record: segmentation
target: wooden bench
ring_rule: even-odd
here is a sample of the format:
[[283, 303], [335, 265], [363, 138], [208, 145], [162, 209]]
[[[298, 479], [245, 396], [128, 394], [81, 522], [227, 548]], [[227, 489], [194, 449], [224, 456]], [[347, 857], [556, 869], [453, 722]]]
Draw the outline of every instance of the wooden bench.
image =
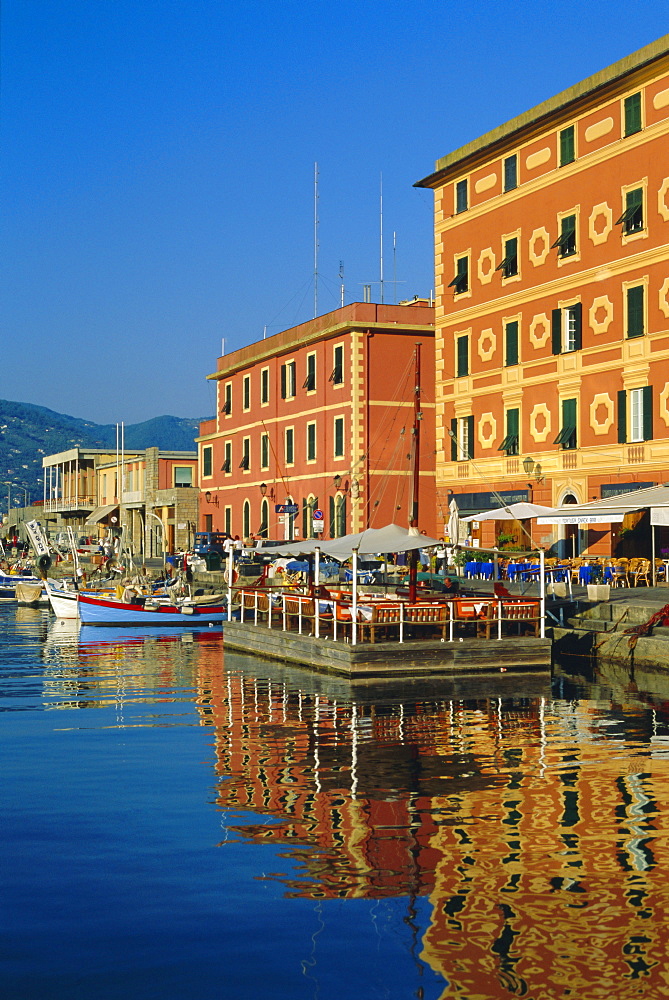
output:
[[402, 611], [402, 606], [398, 603], [385, 603], [377, 602], [372, 605], [371, 618], [367, 619], [358, 615], [357, 630], [357, 637], [360, 642], [364, 641], [365, 633], [369, 634], [370, 642], [375, 643], [377, 631], [382, 631], [385, 635], [397, 631], [398, 636]]
[[501, 624], [501, 633], [532, 634], [538, 637], [540, 632], [541, 617], [540, 612], [540, 605], [539, 601], [518, 600], [489, 602], [485, 616], [478, 621], [477, 635], [487, 639], [499, 637]]
[[415, 627], [419, 626], [429, 632], [441, 633], [441, 637], [445, 640], [450, 618], [450, 610], [448, 605], [444, 603], [426, 603], [404, 605], [404, 621], [414, 631]]

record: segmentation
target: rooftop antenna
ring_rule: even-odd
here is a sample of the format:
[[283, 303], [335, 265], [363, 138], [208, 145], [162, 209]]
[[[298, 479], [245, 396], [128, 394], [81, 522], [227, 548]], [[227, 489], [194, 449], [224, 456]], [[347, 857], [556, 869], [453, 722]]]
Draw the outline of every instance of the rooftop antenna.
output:
[[318, 219], [318, 163], [315, 161], [314, 168], [314, 319], [318, 314]]
[[396, 231], [393, 231], [393, 296], [394, 304], [397, 304], [397, 291], [396, 287], [397, 283], [396, 250]]
[[380, 175], [380, 302], [384, 304], [384, 281], [383, 258], [383, 191], [382, 172]]
[[225, 338], [222, 338], [221, 343], [221, 356], [224, 356], [226, 352], [225, 349]]
[[344, 264], [343, 260], [340, 260], [339, 270], [340, 286], [340, 305], [343, 309], [345, 298], [344, 273]]

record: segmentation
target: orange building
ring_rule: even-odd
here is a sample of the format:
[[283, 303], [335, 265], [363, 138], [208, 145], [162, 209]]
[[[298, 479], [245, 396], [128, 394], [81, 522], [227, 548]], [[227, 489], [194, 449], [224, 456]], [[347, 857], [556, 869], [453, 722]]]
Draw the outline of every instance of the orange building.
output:
[[[215, 419], [202, 423], [198, 441], [200, 464], [200, 529], [222, 531], [245, 538], [334, 537], [395, 521], [406, 526], [411, 518], [416, 409], [420, 415], [419, 482], [420, 527], [430, 534], [435, 530], [434, 459], [434, 310], [428, 301], [418, 300], [398, 305], [355, 303], [219, 358], [216, 372], [208, 377], [217, 383], [217, 411]], [[420, 370], [425, 392], [416, 393], [416, 345], [420, 345]]]
[[[508, 503], [522, 498], [549, 505], [587, 501], [669, 479], [669, 35], [437, 161], [434, 173], [417, 183], [435, 191], [436, 315], [436, 474], [438, 499], [443, 509], [452, 490], [462, 512], [471, 513], [499, 505], [496, 492]], [[618, 552], [618, 526], [601, 525], [580, 532], [574, 547], [596, 553]], [[535, 538], [549, 545], [568, 529], [538, 528]], [[481, 523], [481, 543], [492, 543], [495, 522]]]

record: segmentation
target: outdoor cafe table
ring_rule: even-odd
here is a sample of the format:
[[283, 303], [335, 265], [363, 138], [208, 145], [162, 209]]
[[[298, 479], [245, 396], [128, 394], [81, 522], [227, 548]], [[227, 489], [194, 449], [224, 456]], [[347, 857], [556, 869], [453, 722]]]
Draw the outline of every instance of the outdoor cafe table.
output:
[[488, 580], [492, 579], [494, 571], [494, 562], [484, 562], [473, 560], [465, 563], [465, 576], [471, 578], [476, 577]]
[[[601, 575], [602, 568], [599, 564], [591, 565], [586, 564], [579, 567], [579, 584], [586, 585], [593, 583]], [[605, 583], [609, 583], [613, 577], [613, 572], [611, 567], [605, 567], [603, 577]]]

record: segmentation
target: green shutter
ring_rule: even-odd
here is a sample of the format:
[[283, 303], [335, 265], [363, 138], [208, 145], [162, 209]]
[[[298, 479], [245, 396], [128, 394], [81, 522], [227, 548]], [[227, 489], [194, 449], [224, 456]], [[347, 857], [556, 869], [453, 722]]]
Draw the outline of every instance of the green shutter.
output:
[[284, 399], [286, 398], [286, 365], [282, 363], [280, 370], [281, 397]]
[[560, 133], [560, 166], [566, 165], [574, 161], [575, 157], [574, 126], [572, 125], [564, 129]]
[[577, 403], [576, 399], [566, 399], [562, 401], [562, 428], [563, 434], [562, 443], [565, 448], [577, 448]]
[[562, 347], [562, 318], [560, 309], [554, 309], [552, 312], [552, 350], [553, 354], [560, 354]]
[[617, 395], [618, 405], [618, 443], [626, 443], [627, 439], [627, 394], [625, 389], [618, 391]]
[[468, 364], [469, 358], [469, 340], [468, 335], [464, 335], [457, 338], [457, 376], [462, 377], [469, 374], [469, 368]]
[[518, 321], [513, 321], [506, 324], [505, 331], [505, 362], [506, 366], [510, 366], [517, 365], [519, 360], [518, 345]]
[[636, 93], [625, 99], [624, 105], [625, 127], [625, 135], [631, 135], [641, 130], [641, 93]]
[[643, 441], [651, 440], [653, 436], [653, 420], [652, 397], [652, 386], [645, 386], [642, 391], [643, 407]]
[[466, 418], [468, 427], [468, 436], [469, 458], [474, 458], [474, 418], [472, 414]]
[[457, 418], [453, 418], [450, 423], [451, 433], [451, 461], [457, 461], [458, 456], [457, 449]]
[[468, 291], [468, 257], [462, 257], [457, 260], [457, 278], [456, 293], [462, 293]]
[[335, 500], [333, 496], [329, 496], [329, 537], [334, 539], [335, 535]]
[[644, 335], [644, 286], [636, 286], [627, 289], [627, 337], [631, 338]]

